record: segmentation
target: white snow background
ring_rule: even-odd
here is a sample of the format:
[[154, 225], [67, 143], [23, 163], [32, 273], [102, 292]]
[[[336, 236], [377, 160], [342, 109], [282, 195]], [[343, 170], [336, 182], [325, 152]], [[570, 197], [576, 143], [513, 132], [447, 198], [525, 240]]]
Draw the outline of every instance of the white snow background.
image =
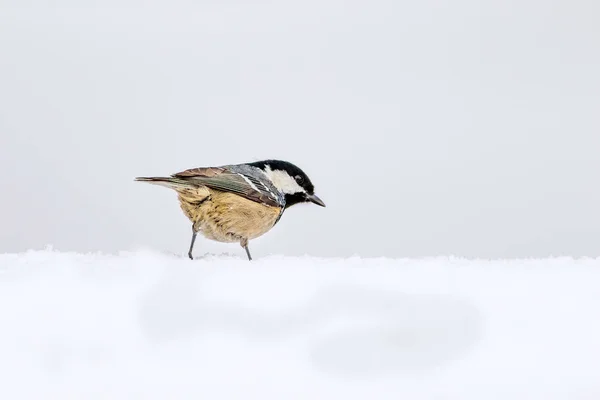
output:
[[600, 289], [600, 259], [563, 258], [498, 261], [434, 258], [429, 259], [264, 257], [250, 263], [238, 255], [206, 256], [196, 260], [145, 250], [110, 255], [66, 253], [50, 250], [0, 255], [0, 399], [503, 399], [600, 399]]

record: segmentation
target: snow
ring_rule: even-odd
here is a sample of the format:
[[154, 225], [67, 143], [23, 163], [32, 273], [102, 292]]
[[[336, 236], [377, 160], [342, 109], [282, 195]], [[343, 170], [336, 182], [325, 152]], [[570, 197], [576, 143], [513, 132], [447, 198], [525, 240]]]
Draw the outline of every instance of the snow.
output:
[[600, 259], [559, 258], [495, 261], [441, 257], [426, 259], [267, 257], [248, 262], [240, 255], [208, 255], [195, 261], [146, 249], [116, 254], [79, 254], [48, 250], [0, 255], [0, 399], [324, 399], [545, 399], [600, 399]]

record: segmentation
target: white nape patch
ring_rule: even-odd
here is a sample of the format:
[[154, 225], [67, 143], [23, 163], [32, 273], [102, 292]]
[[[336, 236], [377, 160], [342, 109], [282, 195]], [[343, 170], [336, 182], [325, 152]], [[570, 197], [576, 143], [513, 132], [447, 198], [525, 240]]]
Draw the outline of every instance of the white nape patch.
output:
[[286, 171], [278, 170], [272, 170], [268, 164], [264, 172], [271, 181], [276, 188], [285, 194], [302, 193], [306, 191], [298, 184], [294, 178], [289, 175]]
[[238, 175], [242, 177], [252, 188], [258, 192], [260, 192], [260, 191], [247, 177], [242, 174], [238, 173]]

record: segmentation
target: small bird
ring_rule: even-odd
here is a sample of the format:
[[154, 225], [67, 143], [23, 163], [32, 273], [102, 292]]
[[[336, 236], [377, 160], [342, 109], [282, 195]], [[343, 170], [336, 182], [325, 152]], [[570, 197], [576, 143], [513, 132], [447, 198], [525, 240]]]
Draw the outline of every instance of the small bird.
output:
[[146, 182], [171, 188], [177, 192], [180, 206], [183, 212], [192, 223], [192, 237], [188, 257], [193, 260], [192, 252], [198, 231], [208, 239], [220, 242], [238, 242], [245, 249], [248, 259], [252, 260], [248, 245], [249, 240], [259, 237], [269, 231], [280, 219], [284, 211], [295, 204], [311, 202], [325, 208], [325, 203], [314, 192], [314, 186], [308, 176], [298, 166], [286, 161], [270, 159], [256, 162], [210, 167], [203, 167], [188, 169], [167, 177], [136, 177], [135, 181]]

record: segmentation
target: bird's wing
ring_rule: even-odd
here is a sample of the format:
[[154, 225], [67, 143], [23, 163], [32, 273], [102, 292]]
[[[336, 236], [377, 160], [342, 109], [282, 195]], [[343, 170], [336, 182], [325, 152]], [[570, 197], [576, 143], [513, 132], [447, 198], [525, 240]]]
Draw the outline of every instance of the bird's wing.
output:
[[172, 177], [178, 178], [200, 186], [205, 186], [215, 190], [234, 193], [253, 201], [271, 206], [276, 206], [280, 207], [282, 205], [277, 194], [267, 187], [258, 179], [250, 174], [234, 171], [225, 167], [209, 167], [207, 168], [195, 168], [186, 170], [172, 175]]

